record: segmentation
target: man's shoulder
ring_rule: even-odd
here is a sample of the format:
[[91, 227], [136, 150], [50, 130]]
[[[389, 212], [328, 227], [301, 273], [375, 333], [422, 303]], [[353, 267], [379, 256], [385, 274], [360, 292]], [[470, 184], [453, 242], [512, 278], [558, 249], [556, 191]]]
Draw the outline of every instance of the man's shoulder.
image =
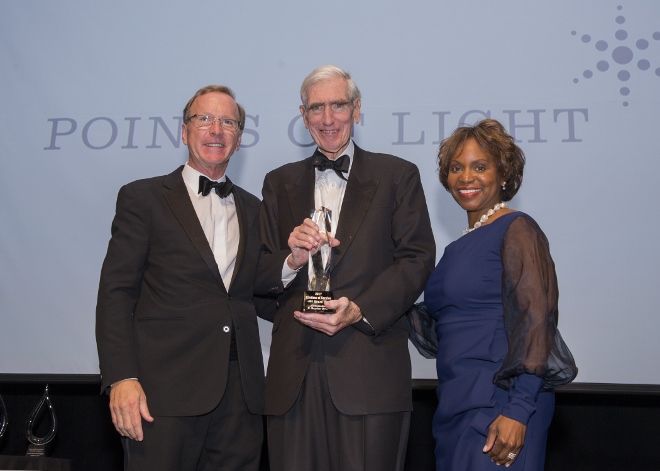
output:
[[301, 160], [287, 163], [279, 167], [272, 170], [267, 173], [266, 178], [283, 178], [290, 179], [306, 169], [310, 167], [310, 163], [311, 157], [306, 158]]
[[364, 164], [374, 170], [379, 170], [385, 173], [399, 174], [408, 170], [412, 170], [417, 171], [417, 166], [412, 162], [401, 157], [390, 154], [367, 151], [356, 146], [355, 158], [363, 160]]
[[126, 184], [124, 188], [136, 190], [163, 186], [167, 182], [174, 183], [182, 179], [181, 173], [182, 167], [180, 167], [168, 174], [145, 178], [136, 180]]
[[234, 183], [234, 188], [237, 193], [239, 198], [240, 198], [248, 204], [252, 206], [259, 206], [261, 201], [258, 197], [246, 190], [239, 186]]

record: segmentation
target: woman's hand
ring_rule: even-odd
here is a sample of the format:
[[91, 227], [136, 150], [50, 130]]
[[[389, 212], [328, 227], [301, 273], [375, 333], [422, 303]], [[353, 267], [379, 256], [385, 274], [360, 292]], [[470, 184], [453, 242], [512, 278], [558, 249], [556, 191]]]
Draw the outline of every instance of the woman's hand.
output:
[[517, 421], [501, 415], [500, 415], [491, 423], [483, 452], [488, 453], [492, 461], [499, 465], [510, 466], [518, 455], [524, 444], [526, 429], [525, 425]]

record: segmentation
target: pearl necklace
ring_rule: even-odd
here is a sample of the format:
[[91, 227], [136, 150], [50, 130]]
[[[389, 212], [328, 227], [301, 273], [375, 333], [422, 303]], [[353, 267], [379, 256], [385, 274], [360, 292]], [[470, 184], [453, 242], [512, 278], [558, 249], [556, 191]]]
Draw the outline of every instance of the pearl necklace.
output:
[[501, 209], [508, 208], [508, 204], [505, 202], [501, 202], [496, 204], [493, 208], [488, 210], [483, 216], [481, 216], [480, 220], [476, 222], [472, 228], [467, 227], [462, 233], [463, 236], [470, 232], [482, 226], [489, 218], [493, 214]]

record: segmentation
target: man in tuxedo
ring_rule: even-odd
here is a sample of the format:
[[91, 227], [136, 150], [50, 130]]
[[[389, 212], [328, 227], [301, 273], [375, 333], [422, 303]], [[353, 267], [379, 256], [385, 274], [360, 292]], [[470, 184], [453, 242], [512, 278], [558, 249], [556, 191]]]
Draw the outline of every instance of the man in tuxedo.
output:
[[[403, 315], [421, 293], [435, 262], [435, 244], [418, 169], [414, 164], [394, 156], [363, 151], [351, 139], [354, 124], [360, 121], [361, 94], [349, 74], [336, 66], [323, 66], [313, 71], [302, 83], [300, 113], [317, 147], [313, 156], [274, 170], [265, 176], [259, 224], [262, 245], [255, 284], [256, 292], [277, 297], [279, 307], [274, 316], [272, 342], [266, 380], [265, 413], [268, 417], [269, 455], [271, 470], [366, 470], [383, 471], [403, 469], [412, 403], [412, 392], [407, 323]], [[310, 278], [309, 255], [317, 251], [324, 235], [309, 217], [311, 209], [324, 206], [332, 211], [332, 261], [329, 276], [335, 299], [324, 303], [334, 314], [301, 313], [302, 299]]]
[[257, 226], [259, 199], [230, 182], [225, 173], [231, 156], [239, 147], [246, 114], [228, 87], [214, 85], [199, 89], [183, 110], [182, 138], [189, 151], [189, 162], [168, 175], [137, 181], [124, 186], [119, 192], [111, 238], [101, 274], [97, 306], [96, 332], [103, 391], [110, 390], [110, 409], [114, 425], [123, 438], [125, 469], [169, 471], [196, 470], [259, 470], [263, 431], [263, 364], [253, 294], [253, 284], [259, 249]]

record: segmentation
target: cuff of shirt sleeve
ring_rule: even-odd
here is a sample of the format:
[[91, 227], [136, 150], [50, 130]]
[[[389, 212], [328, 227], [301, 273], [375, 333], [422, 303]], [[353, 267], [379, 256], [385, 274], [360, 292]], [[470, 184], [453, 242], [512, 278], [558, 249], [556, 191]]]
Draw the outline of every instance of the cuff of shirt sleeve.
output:
[[543, 385], [543, 380], [534, 375], [528, 374], [523, 374], [516, 377], [510, 390], [508, 403], [503, 408], [502, 415], [526, 425], [536, 410], [536, 403], [540, 390]]
[[283, 287], [287, 287], [295, 278], [298, 272], [300, 271], [301, 267], [296, 270], [290, 269], [287, 263], [288, 257], [284, 261], [282, 271], [282, 279]]

